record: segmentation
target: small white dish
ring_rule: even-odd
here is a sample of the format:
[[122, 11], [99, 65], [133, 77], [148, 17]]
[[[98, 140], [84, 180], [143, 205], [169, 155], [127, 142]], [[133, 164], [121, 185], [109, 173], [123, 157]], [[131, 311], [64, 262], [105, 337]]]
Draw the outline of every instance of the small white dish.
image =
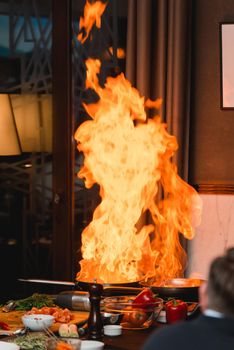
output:
[[19, 350], [20, 348], [19, 346], [13, 343], [6, 342], [2, 341], [0, 341], [0, 350]]
[[118, 336], [122, 334], [122, 326], [120, 325], [105, 325], [104, 328], [104, 334], [110, 336]]
[[104, 343], [99, 341], [89, 340], [82, 340], [81, 344], [81, 348], [79, 349], [84, 350], [102, 350], [104, 346]]
[[25, 327], [28, 328], [33, 331], [41, 331], [46, 328], [50, 327], [53, 323], [54, 321], [54, 317], [50, 315], [40, 314], [29, 314], [31, 315], [26, 315], [22, 316], [22, 321]]
[[161, 311], [157, 319], [157, 322], [164, 323], [166, 323], [166, 314], [165, 310], [161, 310]]

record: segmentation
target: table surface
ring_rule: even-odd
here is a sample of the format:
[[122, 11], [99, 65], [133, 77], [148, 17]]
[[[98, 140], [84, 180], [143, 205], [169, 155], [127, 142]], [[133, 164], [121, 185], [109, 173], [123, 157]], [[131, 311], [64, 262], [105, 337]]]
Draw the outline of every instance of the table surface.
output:
[[[113, 337], [105, 336], [101, 339], [105, 344], [104, 350], [138, 350], [142, 349], [143, 344], [152, 333], [158, 329], [167, 325], [164, 323], [155, 322], [151, 327], [147, 329], [137, 330], [127, 330], [123, 329], [122, 335]], [[11, 315], [13, 321], [15, 316], [18, 320], [17, 312], [13, 312], [6, 315], [9, 321], [10, 315]], [[87, 316], [87, 313], [77, 312], [81, 317]], [[5, 339], [1, 338], [3, 340], [10, 341], [10, 337], [6, 337]], [[86, 339], [84, 337], [80, 339]], [[3, 320], [6, 321], [8, 320]], [[55, 331], [58, 329], [54, 330]]]
[[[155, 331], [162, 327], [166, 327], [168, 325], [165, 323], [155, 322], [149, 329], [137, 330], [135, 331], [131, 330], [123, 330], [123, 332], [121, 336], [114, 337], [110, 337], [104, 336], [103, 341], [105, 344], [104, 350], [139, 350], [143, 347], [142, 346], [149, 336]], [[194, 314], [188, 317], [188, 321], [194, 319], [199, 316], [200, 312], [200, 311], [199, 307], [194, 313]]]
[[143, 344], [152, 332], [156, 330], [157, 328], [161, 326], [162, 325], [155, 325], [148, 329], [137, 331], [123, 330], [123, 331], [122, 335], [115, 337], [104, 336], [103, 340], [105, 344], [104, 350], [137, 350], [141, 349]]
[[[155, 331], [158, 328], [162, 326], [162, 324], [156, 324], [147, 329], [134, 331], [132, 330], [123, 330], [122, 334], [119, 336], [112, 336], [114, 337], [107, 336], [103, 336], [103, 338], [99, 340], [105, 343], [104, 350], [140, 350], [143, 344], [151, 333]], [[0, 340], [4, 340], [5, 341], [10, 342], [16, 337], [14, 336], [10, 336], [6, 337], [0, 337]], [[86, 339], [88, 338], [83, 337], [80, 339]]]

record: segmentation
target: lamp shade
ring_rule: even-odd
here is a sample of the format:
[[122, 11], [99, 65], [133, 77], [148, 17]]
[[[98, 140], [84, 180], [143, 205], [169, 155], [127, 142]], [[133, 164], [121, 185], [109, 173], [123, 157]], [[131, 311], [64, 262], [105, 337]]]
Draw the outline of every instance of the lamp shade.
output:
[[7, 94], [0, 94], [0, 155], [2, 156], [17, 155], [21, 154], [21, 148], [17, 131], [13, 112], [9, 95]]
[[22, 152], [52, 152], [52, 96], [44, 94], [43, 95], [29, 94], [12, 94], [11, 97], [12, 107], [14, 112], [15, 120], [19, 136]]

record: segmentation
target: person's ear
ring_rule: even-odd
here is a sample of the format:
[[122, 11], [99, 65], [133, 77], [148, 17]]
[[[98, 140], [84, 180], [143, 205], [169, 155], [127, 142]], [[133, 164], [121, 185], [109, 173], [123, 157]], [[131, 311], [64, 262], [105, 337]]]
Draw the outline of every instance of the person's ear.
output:
[[200, 285], [199, 290], [199, 304], [202, 312], [208, 308], [208, 299], [207, 286], [207, 282], [205, 281]]

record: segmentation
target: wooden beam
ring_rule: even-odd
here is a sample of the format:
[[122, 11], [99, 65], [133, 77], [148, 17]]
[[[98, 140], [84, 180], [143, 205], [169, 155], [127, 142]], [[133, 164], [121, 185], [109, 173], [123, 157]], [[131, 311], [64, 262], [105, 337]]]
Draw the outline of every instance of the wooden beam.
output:
[[62, 1], [52, 0], [52, 24], [53, 28], [52, 43], [52, 80], [53, 102], [53, 200], [53, 277], [56, 279], [70, 280], [72, 278], [71, 274], [72, 268], [72, 241], [74, 222], [73, 213], [74, 203], [73, 186], [74, 188], [73, 177], [73, 161], [72, 152], [73, 148], [72, 141], [72, 109], [71, 76], [71, 0], [64, 0]]

